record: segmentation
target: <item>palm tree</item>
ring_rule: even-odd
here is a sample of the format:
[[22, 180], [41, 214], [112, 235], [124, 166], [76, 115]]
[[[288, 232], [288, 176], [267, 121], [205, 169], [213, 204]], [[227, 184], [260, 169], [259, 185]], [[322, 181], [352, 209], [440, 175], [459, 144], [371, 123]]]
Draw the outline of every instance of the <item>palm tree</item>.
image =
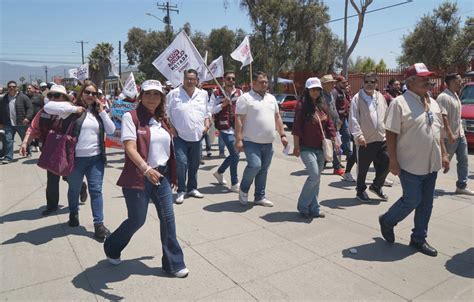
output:
[[91, 80], [99, 86], [99, 87], [103, 85], [103, 81], [108, 75], [111, 69], [111, 63], [110, 59], [113, 52], [113, 48], [112, 44], [108, 43], [99, 43], [91, 52], [88, 57], [89, 61], [89, 75]]

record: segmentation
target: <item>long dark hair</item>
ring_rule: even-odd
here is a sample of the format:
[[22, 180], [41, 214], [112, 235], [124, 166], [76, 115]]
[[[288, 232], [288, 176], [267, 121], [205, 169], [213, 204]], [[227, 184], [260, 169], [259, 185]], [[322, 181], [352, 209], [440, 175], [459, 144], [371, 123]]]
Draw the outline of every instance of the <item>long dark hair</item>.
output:
[[92, 86], [96, 89], [96, 92], [98, 92], [98, 88], [96, 84], [93, 82], [89, 80], [86, 80], [83, 84], [76, 99], [75, 104], [82, 107], [87, 108], [91, 107], [92, 110], [91, 111], [93, 114], [98, 115], [98, 110], [96, 102], [90, 105], [89, 105], [85, 102], [84, 102], [82, 98], [84, 91], [87, 87]]
[[[166, 111], [165, 110], [165, 106], [166, 98], [164, 94], [162, 93], [160, 93], [161, 97], [161, 99], [160, 103], [156, 109], [155, 110], [154, 115], [153, 115], [156, 121], [160, 122], [164, 119]], [[137, 100], [141, 102], [142, 98], [144, 91], [140, 91], [140, 92]]]
[[327, 114], [327, 113], [324, 107], [324, 97], [321, 89], [320, 93], [315, 103], [313, 101], [309, 93], [309, 89], [305, 88], [305, 90], [300, 99], [300, 101], [302, 104], [302, 110], [304, 118], [304, 119], [308, 121], [313, 119], [314, 114], [316, 110], [317, 107], [319, 109], [318, 110]]

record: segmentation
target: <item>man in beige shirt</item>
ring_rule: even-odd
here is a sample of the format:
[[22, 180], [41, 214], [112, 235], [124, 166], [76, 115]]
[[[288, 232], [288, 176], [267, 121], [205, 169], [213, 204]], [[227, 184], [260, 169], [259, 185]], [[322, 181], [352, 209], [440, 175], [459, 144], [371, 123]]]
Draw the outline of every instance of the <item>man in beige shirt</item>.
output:
[[430, 85], [429, 79], [434, 73], [429, 71], [423, 63], [416, 63], [408, 68], [405, 74], [406, 82], [408, 89], [403, 95], [399, 96], [392, 101], [387, 111], [385, 122], [387, 145], [390, 158], [390, 173], [399, 176], [403, 193], [402, 197], [384, 214], [379, 217], [379, 221], [383, 238], [389, 243], [393, 243], [395, 239], [393, 228], [415, 210], [414, 228], [411, 236], [410, 245], [422, 253], [431, 256], [437, 256], [437, 251], [426, 242], [428, 225], [433, 207], [433, 199], [438, 170], [443, 166], [445, 174], [449, 169], [449, 158], [444, 145], [441, 141], [441, 133], [443, 126], [441, 109], [437, 102], [427, 95]]
[[467, 142], [461, 122], [461, 117], [462, 105], [457, 93], [461, 89], [462, 79], [458, 73], [454, 73], [446, 75], [445, 80], [447, 87], [438, 97], [437, 100], [439, 104], [443, 109], [443, 119], [446, 135], [444, 139], [444, 143], [450, 159], [456, 154], [457, 166], [457, 174], [458, 178], [456, 184], [456, 194], [474, 195], [474, 192], [467, 188], [468, 174], [468, 153]]
[[384, 96], [376, 90], [378, 79], [377, 75], [373, 71], [364, 75], [364, 82], [363, 87], [353, 98], [350, 112], [349, 123], [350, 131], [353, 136], [356, 147], [358, 168], [357, 181], [357, 193], [356, 198], [364, 203], [370, 200], [366, 192], [366, 179], [367, 173], [372, 162], [376, 171], [375, 179], [368, 189], [382, 200], [388, 200], [388, 196], [383, 192], [382, 188], [389, 171], [389, 158], [385, 138], [385, 129], [384, 122], [387, 105]]

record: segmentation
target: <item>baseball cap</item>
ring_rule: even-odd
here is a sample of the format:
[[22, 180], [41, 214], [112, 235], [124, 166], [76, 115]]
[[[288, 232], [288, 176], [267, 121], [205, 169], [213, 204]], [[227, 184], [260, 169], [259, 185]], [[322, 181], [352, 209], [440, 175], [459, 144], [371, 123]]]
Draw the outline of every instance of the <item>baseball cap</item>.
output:
[[344, 76], [340, 75], [338, 76], [336, 76], [335, 79], [337, 82], [347, 82], [347, 81]]
[[335, 80], [331, 74], [326, 74], [328, 75], [324, 75], [321, 79], [321, 83], [324, 83], [322, 84], [330, 82], [335, 82], [338, 80]]
[[321, 83], [320, 79], [316, 77], [312, 77], [307, 79], [305, 84], [305, 88], [309, 89], [314, 88], [318, 88], [322, 89]]
[[435, 75], [435, 73], [430, 71], [429, 71], [424, 63], [416, 63], [412, 65], [405, 71], [405, 78], [412, 77], [410, 76], [415, 76], [426, 77]]
[[141, 90], [146, 91], [153, 90], [157, 90], [162, 93], [163, 93], [163, 89], [161, 83], [157, 80], [147, 80], [141, 84]]
[[47, 87], [47, 84], [45, 82], [41, 82], [39, 86], [42, 87]]

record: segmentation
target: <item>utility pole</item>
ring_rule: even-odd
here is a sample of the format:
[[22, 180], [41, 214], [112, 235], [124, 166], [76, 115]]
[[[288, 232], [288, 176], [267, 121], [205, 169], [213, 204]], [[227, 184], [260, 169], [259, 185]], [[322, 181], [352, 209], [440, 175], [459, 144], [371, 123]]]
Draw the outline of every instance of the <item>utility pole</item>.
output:
[[166, 11], [166, 16], [165, 16], [163, 21], [166, 25], [166, 28], [167, 32], [171, 32], [171, 24], [170, 11], [179, 14], [179, 10], [177, 9], [177, 5], [170, 6], [169, 2], [166, 2], [166, 4], [157, 4], [158, 9], [160, 9], [164, 11]]
[[119, 57], [119, 81], [121, 78], [121, 64], [122, 66], [121, 61], [121, 41], [119, 41], [119, 47], [118, 51]]
[[90, 42], [86, 42], [82, 40], [80, 41], [76, 41], [76, 43], [80, 43], [81, 45], [82, 60], [82, 64], [84, 64], [84, 53], [83, 44], [87, 44]]
[[45, 82], [48, 82], [48, 70], [47, 66], [44, 66], [45, 74], [45, 80], [46, 78]]

